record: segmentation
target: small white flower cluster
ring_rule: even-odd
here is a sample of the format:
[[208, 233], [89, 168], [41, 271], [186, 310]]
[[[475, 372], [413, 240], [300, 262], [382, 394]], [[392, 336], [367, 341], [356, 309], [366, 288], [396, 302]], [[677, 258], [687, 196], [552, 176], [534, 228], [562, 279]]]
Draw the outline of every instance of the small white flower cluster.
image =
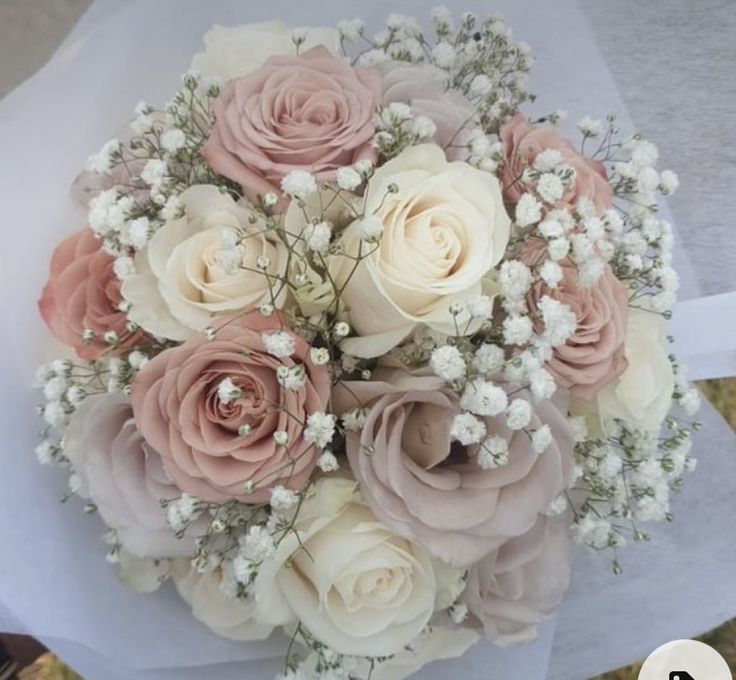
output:
[[376, 132], [373, 140], [373, 144], [382, 159], [390, 159], [397, 155], [407, 147], [431, 140], [435, 136], [436, 126], [430, 118], [420, 115], [415, 115], [410, 106], [402, 102], [393, 102], [384, 107], [381, 107], [376, 115]]

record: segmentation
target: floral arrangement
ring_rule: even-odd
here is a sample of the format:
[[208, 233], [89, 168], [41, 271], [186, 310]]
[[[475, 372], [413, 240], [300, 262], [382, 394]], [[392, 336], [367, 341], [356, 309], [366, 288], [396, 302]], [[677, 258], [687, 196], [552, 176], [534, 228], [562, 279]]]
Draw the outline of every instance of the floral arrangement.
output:
[[431, 13], [435, 36], [425, 35], [412, 17], [390, 15], [384, 30], [370, 38], [359, 20], [341, 22], [337, 29], [288, 29], [278, 22], [210, 30], [175, 96], [161, 111], [141, 102], [125, 129], [92, 157], [72, 192], [88, 209], [88, 224], [57, 245], [39, 305], [43, 320], [65, 350], [39, 370], [44, 426], [38, 457], [69, 470], [69, 492], [106, 523], [107, 556], [128, 586], [148, 593], [170, 578], [196, 618], [224, 637], [255, 642], [282, 628], [288, 637], [282, 678], [402, 678], [432, 659], [461, 654], [480, 638], [503, 645], [531, 641], [539, 621], [556, 609], [569, 583], [569, 540], [610, 554], [615, 572], [624, 543], [648, 540], [647, 523], [672, 519], [671, 497], [695, 462], [690, 453], [698, 396], [670, 351], [664, 324], [675, 300], [671, 226], [657, 214], [657, 195], [675, 191], [675, 173], [656, 170], [657, 150], [650, 142], [620, 132], [613, 117], [581, 120], [579, 145], [557, 131], [562, 112], [531, 119], [519, 111], [535, 99], [524, 88], [532, 57], [499, 17], [453, 16], [439, 7]]

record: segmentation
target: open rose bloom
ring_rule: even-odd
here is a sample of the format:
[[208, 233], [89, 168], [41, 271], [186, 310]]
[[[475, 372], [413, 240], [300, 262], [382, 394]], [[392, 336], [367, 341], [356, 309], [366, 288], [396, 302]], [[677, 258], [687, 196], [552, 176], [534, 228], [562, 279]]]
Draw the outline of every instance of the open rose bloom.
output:
[[[437, 40], [426, 40], [413, 20], [393, 15], [385, 37], [361, 52], [361, 24], [343, 21], [339, 29], [288, 29], [279, 22], [212, 29], [166, 111], [140, 104], [123, 134], [91, 158], [83, 181], [89, 224], [57, 245], [38, 304], [42, 318], [65, 352], [39, 370], [44, 425], [38, 458], [69, 470], [69, 490], [107, 525], [108, 554], [126, 585], [149, 592], [170, 578], [198, 621], [221, 636], [253, 645], [282, 630], [289, 636], [284, 678], [403, 678], [432, 660], [461, 654], [478, 640], [505, 646], [532, 641], [539, 623], [560, 605], [570, 580], [573, 543], [611, 552], [615, 570], [626, 538], [642, 522], [670, 518], [671, 496], [691, 468], [690, 429], [698, 398], [668, 348], [664, 324], [674, 301], [678, 278], [671, 266], [672, 230], [656, 213], [656, 194], [673, 190], [674, 174], [657, 170], [654, 145], [588, 119], [580, 123], [581, 139], [565, 139], [551, 122], [533, 122], [520, 110], [528, 98], [521, 84], [531, 64], [526, 46], [514, 44], [499, 18], [477, 19], [474, 30], [454, 31], [450, 17], [436, 11]], [[675, 402], [685, 415], [668, 418]]]

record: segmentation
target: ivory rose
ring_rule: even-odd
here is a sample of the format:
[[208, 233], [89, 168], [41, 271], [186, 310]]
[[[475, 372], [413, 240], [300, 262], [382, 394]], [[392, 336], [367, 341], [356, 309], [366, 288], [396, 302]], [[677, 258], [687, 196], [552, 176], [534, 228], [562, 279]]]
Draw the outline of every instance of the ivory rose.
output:
[[560, 152], [563, 162], [571, 166], [575, 171], [575, 179], [571, 189], [558, 201], [557, 207], [574, 207], [581, 198], [590, 199], [600, 211], [611, 208], [613, 190], [608, 181], [604, 165], [600, 162], [584, 157], [574, 149], [570, 142], [562, 137], [553, 128], [531, 125], [522, 114], [518, 113], [501, 128], [500, 135], [506, 159], [502, 169], [502, 181], [504, 196], [510, 204], [515, 205], [519, 198], [525, 191], [523, 183], [519, 181], [525, 169], [529, 168], [538, 154], [547, 149], [553, 149]]
[[[568, 257], [558, 262], [564, 275], [556, 288], [551, 289], [538, 277], [528, 295], [529, 308], [534, 319], [540, 299], [547, 296], [569, 306], [576, 315], [577, 325], [575, 332], [563, 345], [554, 348], [552, 358], [546, 363], [557, 384], [568, 389], [574, 397], [589, 400], [593, 399], [600, 390], [621, 375], [628, 366], [624, 348], [628, 316], [629, 288], [616, 278], [610, 266], [606, 265], [603, 274], [593, 286], [587, 287], [579, 284], [577, 267]], [[545, 253], [544, 246], [527, 248], [523, 260], [533, 267]], [[536, 316], [537, 331], [543, 331], [543, 322]]]
[[[114, 352], [104, 338], [106, 332], [113, 331], [118, 335], [121, 349], [136, 347], [143, 337], [140, 332], [128, 332], [127, 327], [128, 320], [119, 307], [123, 299], [120, 290], [120, 283], [113, 270], [114, 258], [103, 251], [99, 240], [91, 229], [85, 228], [69, 236], [57, 246], [51, 259], [50, 274], [38, 304], [41, 315], [49, 329], [60, 342], [74, 349], [81, 359], [94, 360], [104, 353]], [[82, 341], [85, 330], [92, 330], [95, 335], [91, 342]]]
[[[482, 278], [502, 259], [509, 238], [511, 222], [505, 211], [498, 182], [492, 175], [463, 163], [447, 161], [441, 148], [430, 143], [409, 148], [376, 170], [368, 184], [365, 201], [365, 215], [379, 219], [384, 229], [376, 246], [361, 241], [360, 219], [348, 227], [343, 237], [345, 252], [354, 257], [363, 256], [357, 268], [352, 259], [346, 257], [337, 283], [345, 288], [341, 299], [348, 309], [350, 322], [359, 337], [345, 340], [342, 348], [350, 354], [362, 357], [375, 357], [385, 353], [406, 338], [418, 324], [422, 324], [442, 333], [455, 334], [457, 328], [473, 332], [478, 326], [469, 322], [468, 311], [461, 311], [455, 319], [449, 310], [453, 303], [463, 303], [482, 293]], [[398, 189], [394, 194], [388, 190], [393, 184]]]
[[144, 439], [136, 426], [129, 398], [119, 393], [91, 396], [82, 401], [72, 417], [67, 429], [64, 451], [83, 485], [80, 493], [94, 502], [100, 515], [107, 525], [115, 530], [123, 547], [138, 557], [171, 557], [193, 555], [195, 551], [194, 539], [206, 529], [206, 523], [194, 521], [184, 538], [178, 539], [168, 525], [159, 500], [181, 496], [181, 492], [167, 476], [159, 453]]
[[445, 150], [448, 160], [459, 161], [467, 160], [469, 154], [466, 146], [469, 141], [469, 121], [473, 114], [473, 107], [456, 91], [447, 89], [447, 74], [440, 69], [430, 65], [413, 65], [391, 62], [384, 69], [384, 86], [383, 103], [387, 105], [393, 102], [409, 103], [415, 116], [424, 116], [432, 120], [436, 127], [434, 142]]
[[304, 501], [296, 520], [295, 531], [286, 533], [278, 545], [275, 554], [262, 564], [254, 585], [259, 611], [263, 621], [283, 626], [297, 620], [319, 641], [343, 655], [386, 656], [399, 652], [419, 635], [435, 612], [437, 594], [445, 589], [441, 582], [448, 572], [447, 568], [437, 572], [430, 556], [423, 548], [395, 535], [378, 520], [357, 494], [355, 481], [329, 477], [318, 480]]
[[[208, 501], [221, 502], [233, 499], [248, 503], [268, 501], [271, 487], [278, 484], [300, 490], [306, 483], [314, 467], [318, 451], [302, 437], [307, 415], [325, 410], [329, 396], [330, 382], [327, 368], [311, 364], [307, 342], [283, 328], [279, 316], [265, 317], [254, 311], [243, 319], [235, 319], [218, 330], [216, 340], [210, 341], [197, 335], [180, 346], [163, 351], [144, 366], [133, 381], [131, 397], [136, 421], [146, 441], [161, 453], [165, 470], [181, 490]], [[262, 335], [284, 331], [294, 344], [294, 356], [277, 358], [266, 352]], [[283, 388], [276, 377], [279, 366], [293, 367], [302, 364], [306, 372], [306, 382], [294, 390]], [[243, 392], [227, 404], [218, 397], [219, 385], [228, 378]], [[273, 436], [279, 430], [289, 437], [286, 445], [277, 444]], [[243, 486], [249, 481], [256, 485], [254, 492], [247, 495]], [[249, 426], [250, 432], [242, 433], [241, 426]]]
[[[192, 59], [191, 68], [206, 77], [214, 77], [226, 80], [245, 75], [260, 67], [267, 58], [276, 55], [295, 55], [296, 47], [291, 36], [291, 31], [281, 20], [227, 27], [215, 25], [204, 34], [205, 51], [196, 53]], [[328, 28], [311, 28], [306, 31], [305, 40], [298, 49], [303, 52], [321, 44], [334, 54], [338, 53], [340, 41], [338, 31]]]
[[346, 60], [334, 57], [323, 47], [316, 47], [298, 56], [270, 57], [260, 69], [230, 81], [213, 104], [215, 124], [203, 151], [206, 160], [215, 171], [242, 185], [244, 192], [254, 202], [268, 192], [280, 193], [280, 180], [292, 170], [304, 170], [312, 173], [319, 179], [333, 179], [338, 167], [350, 165], [361, 159], [375, 157], [370, 143], [374, 132], [374, 114], [381, 97], [381, 75], [375, 70], [352, 68]]
[[[511, 538], [523, 534], [532, 527], [540, 513], [568, 486], [573, 472], [572, 436], [567, 420], [567, 394], [559, 389], [552, 399], [534, 403], [529, 431], [548, 425], [552, 436], [550, 446], [541, 454], [534, 453], [527, 432], [508, 430], [503, 416], [483, 418], [488, 436], [499, 435], [509, 442], [508, 464], [484, 471], [476, 461], [480, 445], [463, 446], [450, 438], [450, 427], [454, 416], [461, 412], [458, 395], [441, 379], [430, 375], [413, 375], [401, 369], [378, 368], [372, 381], [352, 381], [337, 386], [334, 397], [337, 408], [343, 412], [358, 407], [366, 408], [366, 419], [361, 431], [347, 431], [346, 449], [351, 469], [360, 484], [361, 492], [379, 519], [399, 534], [424, 545], [435, 557], [457, 566], [471, 565]], [[532, 399], [526, 389], [514, 389], [514, 397]]]
[[545, 616], [554, 612], [561, 602], [570, 581], [569, 540], [565, 523], [541, 516], [526, 534], [510, 539], [470, 569], [465, 590], [461, 598], [468, 608], [470, 626], [481, 630], [487, 639], [501, 645], [528, 643], [536, 638], [537, 625]]
[[[285, 274], [288, 251], [284, 244], [246, 204], [238, 203], [212, 185], [195, 185], [183, 191], [180, 197], [184, 210], [184, 216], [165, 223], [152, 237], [146, 249], [138, 253], [135, 259], [136, 273], [125, 278], [122, 288], [123, 296], [132, 304], [129, 317], [150, 332], [174, 340], [183, 340], [211, 324], [215, 316], [253, 310], [265, 302], [275, 301], [278, 307], [283, 303], [287, 289], [279, 280]], [[229, 229], [237, 232], [245, 239], [238, 249], [243, 265], [232, 273], [224, 269], [217, 258], [222, 250], [222, 232]], [[268, 257], [268, 266], [262, 270], [256, 265], [259, 257]]]
[[647, 300], [640, 300], [637, 304], [645, 309], [632, 307], [629, 311], [629, 318], [624, 350], [629, 365], [621, 376], [602, 390], [591, 404], [573, 402], [573, 411], [582, 414], [592, 414], [596, 424], [605, 432], [610, 431], [616, 418], [624, 421], [629, 427], [655, 432], [659, 430], [670, 409], [675, 384], [672, 365], [669, 359], [669, 345], [664, 321], [660, 315], [647, 309]]
[[191, 606], [193, 616], [219, 635], [235, 640], [246, 641], [263, 640], [271, 634], [273, 627], [254, 620], [255, 603], [236, 598], [237, 585], [229, 567], [226, 571], [220, 570], [202, 573], [193, 568], [190, 560], [175, 560], [172, 575], [179, 595]]

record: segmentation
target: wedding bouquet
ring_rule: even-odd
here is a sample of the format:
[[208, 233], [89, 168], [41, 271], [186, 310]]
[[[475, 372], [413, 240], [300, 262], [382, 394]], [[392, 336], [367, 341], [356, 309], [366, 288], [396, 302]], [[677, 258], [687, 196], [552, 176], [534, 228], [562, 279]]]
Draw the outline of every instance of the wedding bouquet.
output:
[[435, 36], [426, 36], [412, 17], [390, 15], [383, 31], [370, 38], [359, 20], [341, 22], [337, 29], [287, 28], [279, 22], [211, 29], [174, 97], [161, 111], [141, 102], [132, 121], [94, 156], [73, 186], [74, 197], [89, 207], [88, 224], [57, 245], [39, 307], [47, 326], [65, 348], [39, 369], [44, 427], [38, 458], [69, 470], [69, 491], [106, 522], [107, 557], [130, 588], [150, 593], [170, 578], [197, 618], [223, 637], [261, 641], [280, 628], [286, 633], [283, 678], [403, 678], [432, 659], [460, 655], [480, 638], [503, 645], [532, 641], [539, 621], [559, 606], [570, 579], [569, 541], [610, 552], [613, 571], [623, 571], [618, 556], [626, 541], [646, 541], [648, 522], [673, 519], [670, 497], [696, 463], [689, 453], [699, 398], [669, 348], [665, 327], [679, 283], [671, 261], [672, 226], [658, 216], [656, 195], [676, 190], [676, 174], [656, 169], [657, 149], [649, 142], [620, 132], [613, 117], [580, 120], [578, 145], [558, 133], [562, 111], [531, 119], [519, 110], [535, 100], [524, 88], [532, 57], [499, 17], [453, 16], [441, 7], [431, 13]]

